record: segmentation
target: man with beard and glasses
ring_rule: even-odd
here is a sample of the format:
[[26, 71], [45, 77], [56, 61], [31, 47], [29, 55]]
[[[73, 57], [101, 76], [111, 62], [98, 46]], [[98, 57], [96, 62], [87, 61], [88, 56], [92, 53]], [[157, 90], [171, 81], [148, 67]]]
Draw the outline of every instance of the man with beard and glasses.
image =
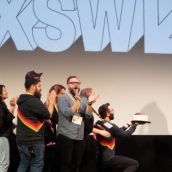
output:
[[18, 106], [17, 115], [17, 129], [16, 140], [20, 156], [20, 163], [17, 172], [23, 172], [27, 171], [34, 172], [42, 172], [44, 163], [44, 148], [45, 150], [44, 139], [45, 125], [44, 121], [47, 119], [50, 119], [53, 113], [55, 100], [56, 100], [56, 95], [55, 91], [52, 91], [48, 96], [48, 103], [47, 109], [44, 105], [40, 99], [41, 97], [41, 81], [40, 76], [41, 78], [42, 73], [36, 73], [35, 71], [31, 71], [26, 74], [25, 79], [25, 85], [26, 93], [20, 95], [18, 100], [17, 101]]
[[67, 82], [68, 94], [64, 94], [59, 98], [58, 105], [58, 116], [59, 118], [57, 130], [57, 134], [58, 138], [57, 139], [60, 152], [61, 162], [60, 172], [74, 172], [78, 171], [78, 168], [81, 162], [82, 157], [84, 150], [85, 145], [84, 136], [84, 126], [83, 115], [87, 118], [91, 118], [93, 117], [92, 113], [92, 109], [91, 105], [95, 102], [98, 97], [98, 95], [94, 93], [94, 94], [89, 95], [88, 100], [84, 97], [81, 98], [78, 93], [79, 93], [80, 89], [80, 85], [81, 83], [76, 76], [72, 76], [68, 77]]
[[111, 134], [111, 137], [108, 138], [95, 134], [94, 135], [99, 152], [98, 153], [98, 165], [102, 164], [101, 165], [101, 169], [103, 165], [106, 170], [110, 171], [109, 170], [121, 169], [125, 172], [132, 172], [136, 171], [139, 166], [138, 162], [136, 160], [129, 158], [123, 156], [115, 155], [115, 147], [116, 137], [127, 137], [131, 135], [135, 130], [138, 124], [139, 123], [134, 123], [130, 122], [125, 125], [121, 128], [120, 128], [116, 125], [110, 121], [114, 119], [114, 109], [110, 106], [111, 105], [108, 103], [101, 105], [98, 110], [98, 111], [100, 115], [103, 120], [99, 121], [96, 122], [97, 127], [103, 128]]

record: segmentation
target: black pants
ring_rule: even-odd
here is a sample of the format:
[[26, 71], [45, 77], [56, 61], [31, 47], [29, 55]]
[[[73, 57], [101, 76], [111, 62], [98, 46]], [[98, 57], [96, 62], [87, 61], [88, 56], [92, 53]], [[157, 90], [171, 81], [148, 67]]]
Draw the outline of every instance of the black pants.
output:
[[43, 172], [59, 172], [60, 164], [60, 157], [58, 147], [58, 145], [55, 146], [57, 147], [45, 147], [44, 163], [44, 165]]
[[58, 137], [58, 144], [60, 152], [61, 162], [60, 172], [77, 172], [82, 158], [85, 146], [85, 141], [83, 140], [75, 140], [69, 139], [69, 138], [65, 136], [60, 134]]
[[111, 160], [104, 162], [103, 161], [103, 165], [105, 168], [112, 169], [123, 169], [123, 172], [134, 172], [138, 169], [139, 165], [137, 161], [133, 159], [122, 156], [119, 156], [115, 155], [114, 158], [111, 159]]

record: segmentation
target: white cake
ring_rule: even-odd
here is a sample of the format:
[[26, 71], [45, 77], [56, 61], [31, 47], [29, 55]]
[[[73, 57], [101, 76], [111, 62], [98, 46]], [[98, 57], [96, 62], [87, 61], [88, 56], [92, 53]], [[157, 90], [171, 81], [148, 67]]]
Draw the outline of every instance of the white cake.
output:
[[142, 112], [138, 113], [137, 112], [134, 116], [133, 122], [134, 121], [141, 121], [150, 123], [149, 120], [148, 115], [144, 115], [146, 114]]

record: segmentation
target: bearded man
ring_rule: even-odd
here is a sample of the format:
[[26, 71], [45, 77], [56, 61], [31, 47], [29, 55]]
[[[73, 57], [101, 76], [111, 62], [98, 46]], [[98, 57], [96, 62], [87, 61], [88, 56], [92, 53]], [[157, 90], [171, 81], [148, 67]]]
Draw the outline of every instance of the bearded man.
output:
[[98, 97], [98, 95], [97, 94], [93, 94], [89, 96], [88, 100], [84, 97], [81, 98], [79, 95], [81, 81], [80, 83], [79, 79], [75, 76], [72, 76], [68, 77], [67, 82], [68, 94], [64, 94], [59, 98], [58, 105], [58, 114], [59, 120], [57, 129], [58, 141], [59, 151], [60, 149], [61, 165], [60, 172], [74, 172], [78, 171], [79, 166], [81, 162], [82, 157], [84, 150], [85, 145], [84, 136], [84, 124], [83, 117], [89, 118], [93, 117], [92, 113], [92, 109], [91, 105], [95, 102]]
[[17, 129], [16, 140], [21, 160], [17, 172], [22, 172], [26, 171], [35, 172], [42, 172], [43, 167], [44, 163], [44, 148], [45, 150], [44, 141], [45, 124], [44, 121], [46, 119], [50, 119], [52, 115], [54, 109], [54, 105], [56, 97], [56, 94], [53, 90], [48, 96], [48, 101], [49, 103], [47, 109], [44, 105], [40, 99], [41, 97], [41, 81], [40, 76], [41, 78], [42, 73], [36, 73], [35, 71], [31, 71], [26, 74], [25, 79], [25, 85], [26, 93], [20, 95], [18, 100], [17, 102], [18, 106], [17, 115]]
[[115, 124], [110, 121], [114, 119], [114, 109], [110, 106], [109, 102], [105, 104], [101, 105], [98, 110], [100, 117], [101, 115], [102, 120], [100, 122], [100, 120], [96, 122], [96, 126], [101, 128], [107, 131], [111, 134], [111, 137], [107, 138], [104, 137], [99, 135], [94, 134], [94, 137], [96, 141], [98, 150], [99, 148], [98, 161], [98, 165], [102, 164], [100, 168], [104, 167], [106, 171], [112, 171], [116, 169], [120, 169], [124, 172], [133, 172], [137, 170], [139, 166], [138, 162], [136, 160], [126, 157], [120, 155], [116, 155], [115, 152], [116, 137], [127, 137], [131, 135], [135, 130], [137, 126], [140, 123], [134, 123], [130, 122], [120, 128]]

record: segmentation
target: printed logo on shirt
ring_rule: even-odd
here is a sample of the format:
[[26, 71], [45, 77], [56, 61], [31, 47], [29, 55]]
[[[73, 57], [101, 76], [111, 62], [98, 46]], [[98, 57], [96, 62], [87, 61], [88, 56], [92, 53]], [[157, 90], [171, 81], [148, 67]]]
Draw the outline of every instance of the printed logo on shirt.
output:
[[28, 119], [21, 113], [19, 109], [17, 111], [17, 115], [18, 117], [24, 125], [33, 130], [36, 132], [38, 132], [40, 130], [44, 123], [44, 120], [40, 121], [39, 121], [36, 123], [35, 123], [32, 121]]

